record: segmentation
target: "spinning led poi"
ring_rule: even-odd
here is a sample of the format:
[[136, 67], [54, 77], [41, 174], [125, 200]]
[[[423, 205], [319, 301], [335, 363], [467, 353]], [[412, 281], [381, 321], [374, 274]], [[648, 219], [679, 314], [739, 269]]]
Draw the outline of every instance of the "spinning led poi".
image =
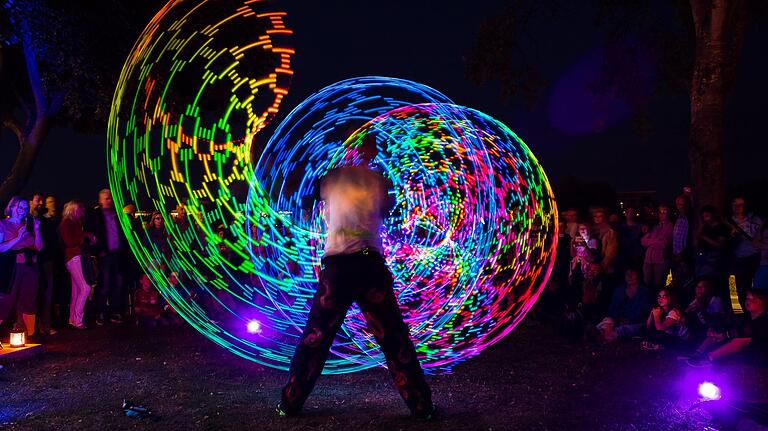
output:
[[[456, 105], [438, 91], [410, 81], [378, 77], [353, 78], [324, 88], [297, 106], [271, 134], [261, 131], [276, 112], [287, 90], [292, 50], [282, 42], [290, 33], [283, 21], [285, 13], [269, 10], [269, 2], [220, 1], [170, 2], [151, 22], [128, 58], [115, 94], [109, 130], [110, 183], [117, 206], [133, 202], [140, 211], [161, 211], [168, 228], [167, 246], [157, 244], [121, 214], [120, 220], [134, 253], [153, 282], [182, 317], [210, 339], [241, 356], [271, 367], [286, 369], [304, 325], [315, 288], [324, 239], [316, 187], [321, 176], [341, 164], [357, 163], [357, 148], [365, 136], [374, 136], [380, 151], [374, 165], [392, 181], [396, 205], [381, 232], [387, 260], [395, 279], [395, 288], [424, 368], [429, 372], [442, 371], [473, 356], [511, 331], [534, 303], [552, 268], [557, 235], [556, 208], [545, 174], [525, 144], [503, 124], [478, 111]], [[357, 307], [353, 307], [336, 339], [324, 372], [350, 372], [384, 364], [383, 358]], [[179, 203], [185, 203], [190, 221], [174, 225], [169, 212]], [[179, 282], [166, 275], [171, 271], [180, 273]]]

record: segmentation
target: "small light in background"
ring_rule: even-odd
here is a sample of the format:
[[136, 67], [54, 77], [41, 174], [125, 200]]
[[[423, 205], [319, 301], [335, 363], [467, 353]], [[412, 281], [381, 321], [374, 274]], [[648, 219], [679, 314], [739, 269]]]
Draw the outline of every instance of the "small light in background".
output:
[[706, 400], [719, 400], [721, 397], [721, 392], [719, 387], [714, 384], [710, 382], [702, 382], [698, 388], [698, 392], [701, 397]]
[[247, 331], [252, 334], [257, 334], [261, 332], [262, 328], [261, 327], [261, 323], [256, 320], [252, 320], [248, 322], [247, 327]]

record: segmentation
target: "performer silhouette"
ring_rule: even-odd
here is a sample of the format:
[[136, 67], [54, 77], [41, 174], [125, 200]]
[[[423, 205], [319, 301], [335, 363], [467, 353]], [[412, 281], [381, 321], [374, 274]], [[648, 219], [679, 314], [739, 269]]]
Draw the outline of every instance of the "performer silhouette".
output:
[[313, 300], [307, 323], [292, 359], [289, 377], [276, 410], [280, 416], [291, 416], [297, 414], [310, 394], [324, 366], [328, 352], [352, 302], [357, 302], [386, 359], [388, 368], [398, 391], [413, 415], [420, 418], [431, 419], [436, 410], [431, 400], [431, 390], [427, 383], [393, 291], [393, 278], [382, 254], [382, 246], [379, 230], [393, 203], [388, 197], [388, 180], [367, 166], [377, 156], [375, 140], [370, 134], [358, 149], [365, 165], [340, 167], [322, 178], [320, 192], [325, 204], [324, 212], [327, 229], [327, 237], [318, 287]]

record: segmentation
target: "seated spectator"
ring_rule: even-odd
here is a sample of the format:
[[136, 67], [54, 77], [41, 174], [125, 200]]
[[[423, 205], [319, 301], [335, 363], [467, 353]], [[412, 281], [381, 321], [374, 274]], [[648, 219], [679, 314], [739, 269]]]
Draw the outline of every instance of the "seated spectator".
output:
[[165, 324], [162, 315], [163, 311], [163, 306], [161, 298], [159, 294], [154, 288], [149, 278], [146, 274], [142, 274], [139, 281], [140, 286], [135, 295], [134, 308], [134, 313], [138, 325], [147, 328], [154, 328]]
[[645, 350], [657, 350], [663, 346], [679, 345], [689, 339], [689, 335], [688, 326], [684, 314], [677, 308], [675, 299], [669, 289], [663, 288], [657, 293], [657, 304], [651, 311], [646, 321], [647, 340], [641, 345]]
[[648, 293], [646, 288], [639, 283], [639, 275], [637, 270], [630, 269], [625, 272], [626, 285], [614, 292], [609, 308], [608, 316], [596, 326], [605, 342], [628, 339], [641, 333], [643, 329], [644, 319], [649, 308]]
[[[163, 320], [163, 323], [174, 326], [182, 323], [182, 320], [177, 311], [172, 307], [164, 300], [165, 304], [161, 316]], [[169, 286], [173, 289], [180, 292], [184, 291], [181, 285], [178, 274], [175, 272], [168, 273], [168, 278]]]
[[579, 290], [580, 294], [578, 306], [585, 321], [595, 323], [600, 317], [604, 316], [607, 311], [610, 298], [603, 274], [602, 267], [599, 263], [590, 263]]
[[768, 365], [768, 315], [766, 311], [768, 307], [768, 292], [760, 290], [751, 290], [747, 293], [745, 304], [750, 318], [741, 324], [735, 333], [721, 330], [710, 330], [707, 337], [697, 350], [695, 355], [689, 359], [688, 363], [693, 366], [701, 366], [729, 358], [738, 357], [762, 366]]
[[708, 328], [723, 322], [726, 314], [726, 310], [721, 299], [714, 295], [714, 290], [711, 281], [707, 279], [701, 279], [696, 283], [695, 290], [695, 297], [685, 310], [692, 336], [696, 338], [704, 338]]
[[543, 323], [556, 323], [561, 319], [566, 309], [566, 302], [561, 291], [557, 277], [550, 277], [545, 287], [536, 303], [535, 314], [538, 320]]

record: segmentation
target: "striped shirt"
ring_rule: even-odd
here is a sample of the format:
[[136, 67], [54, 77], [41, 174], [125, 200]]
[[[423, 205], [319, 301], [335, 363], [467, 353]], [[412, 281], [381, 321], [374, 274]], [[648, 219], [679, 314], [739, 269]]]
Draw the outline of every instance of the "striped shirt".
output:
[[688, 245], [688, 239], [689, 223], [686, 217], [680, 215], [675, 222], [673, 230], [673, 234], [672, 249], [674, 255], [680, 255], [687, 249]]

